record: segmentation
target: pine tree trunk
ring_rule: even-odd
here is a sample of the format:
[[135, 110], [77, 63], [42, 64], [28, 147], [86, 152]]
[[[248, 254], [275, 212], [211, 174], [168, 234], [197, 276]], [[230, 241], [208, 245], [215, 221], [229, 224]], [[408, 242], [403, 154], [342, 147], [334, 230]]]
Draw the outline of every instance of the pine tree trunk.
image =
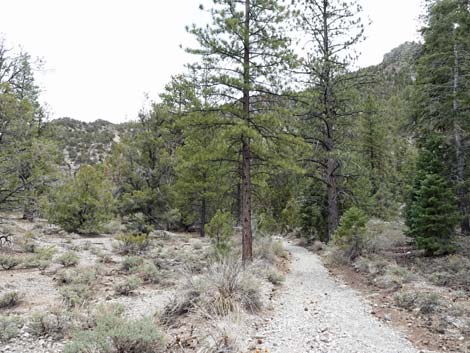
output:
[[248, 144], [244, 142], [243, 145], [242, 191], [242, 257], [243, 263], [250, 262], [252, 261], [252, 235], [251, 212], [252, 214], [251, 205], [251, 153], [250, 148]]
[[201, 204], [200, 223], [200, 237], [203, 238], [205, 237], [205, 233], [206, 217], [206, 198], [204, 197], [203, 196]]
[[327, 185], [328, 216], [328, 230], [327, 237], [326, 241], [329, 241], [338, 226], [339, 222], [338, 199], [337, 181], [335, 176], [337, 164], [337, 160], [330, 158], [327, 162], [327, 173], [326, 177]]
[[[249, 139], [245, 136], [242, 136], [242, 260], [244, 264], [252, 261], [252, 231], [251, 216], [252, 212], [251, 207], [251, 201], [252, 197], [251, 193], [252, 189], [251, 180], [251, 152]], [[244, 74], [243, 103], [244, 118], [248, 121], [250, 118], [250, 0], [245, 0], [244, 47]]]

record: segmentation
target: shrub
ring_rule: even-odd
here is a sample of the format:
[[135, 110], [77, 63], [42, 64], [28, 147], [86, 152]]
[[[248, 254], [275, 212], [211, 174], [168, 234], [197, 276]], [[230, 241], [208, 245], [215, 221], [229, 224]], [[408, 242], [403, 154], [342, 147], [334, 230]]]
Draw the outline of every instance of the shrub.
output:
[[27, 256], [23, 259], [22, 263], [22, 267], [27, 268], [37, 268], [41, 270], [43, 270], [47, 268], [51, 263], [51, 261], [49, 260], [42, 260], [36, 255], [30, 255], [32, 256]]
[[138, 268], [138, 274], [140, 278], [141, 278], [144, 283], [150, 283], [154, 284], [159, 283], [161, 278], [161, 274], [157, 267], [152, 263], [147, 263]]
[[441, 305], [441, 300], [439, 296], [435, 293], [406, 292], [402, 292], [395, 295], [394, 299], [397, 306], [410, 310], [411, 310], [417, 307], [422, 314], [429, 314], [434, 312], [438, 310]]
[[137, 254], [147, 250], [150, 244], [150, 240], [148, 234], [121, 234], [116, 237], [117, 242], [118, 240], [117, 251], [121, 254]]
[[28, 253], [34, 253], [37, 247], [34, 241], [30, 239], [24, 239], [20, 244], [22, 251]]
[[21, 320], [19, 317], [15, 316], [6, 316], [0, 315], [0, 342], [6, 342], [13, 338], [17, 337], [19, 333], [19, 328], [21, 325]]
[[213, 217], [209, 223], [205, 226], [205, 230], [208, 235], [211, 239], [215, 250], [218, 255], [222, 257], [226, 256], [230, 252], [232, 244], [231, 240], [234, 231], [233, 226], [233, 219], [230, 213], [217, 210], [216, 214]]
[[255, 259], [259, 259], [267, 262], [268, 263], [272, 264], [276, 262], [276, 256], [274, 250], [272, 238], [268, 237], [256, 237], [253, 246], [253, 255]]
[[19, 302], [19, 296], [18, 292], [14, 291], [10, 292], [7, 292], [0, 296], [0, 308], [10, 308], [16, 306]]
[[127, 272], [130, 272], [135, 270], [140, 266], [142, 265], [144, 261], [142, 258], [138, 257], [125, 257], [121, 263], [121, 269]]
[[142, 282], [139, 278], [135, 276], [131, 276], [125, 280], [116, 284], [114, 287], [116, 294], [128, 296], [142, 284]]
[[201, 293], [198, 289], [194, 288], [187, 288], [177, 295], [173, 296], [171, 300], [164, 306], [163, 310], [160, 315], [160, 321], [165, 325], [170, 325], [179, 317], [188, 313], [193, 310], [196, 306], [196, 304], [199, 300]]
[[55, 192], [51, 197], [50, 207], [47, 213], [50, 222], [60, 225], [68, 232], [89, 233], [98, 233], [102, 228], [102, 226], [112, 218], [112, 213], [113, 199], [111, 191], [111, 185], [100, 170], [91, 166], [83, 165], [79, 170], [73, 179], [69, 180], [63, 185], [57, 188]]
[[361, 255], [366, 241], [365, 239], [366, 231], [367, 215], [361, 210], [355, 207], [353, 207], [346, 211], [341, 219], [340, 224], [333, 237], [333, 243], [344, 251], [345, 256], [351, 261]]
[[254, 243], [253, 253], [255, 258], [267, 261], [269, 263], [275, 263], [277, 258], [288, 258], [288, 253], [285, 249], [281, 241], [273, 241], [273, 239], [269, 237], [262, 237], [256, 239]]
[[92, 287], [88, 285], [84, 284], [73, 284], [60, 288], [59, 292], [61, 295], [65, 305], [69, 307], [76, 307], [81, 306], [85, 304], [93, 298], [93, 294]]
[[429, 314], [434, 312], [438, 310], [441, 305], [441, 301], [439, 296], [435, 293], [425, 293], [421, 295], [420, 295], [418, 300], [420, 312], [424, 314]]
[[5, 270], [10, 270], [12, 269], [21, 263], [21, 261], [18, 257], [10, 255], [0, 255], [0, 266]]
[[55, 339], [63, 339], [65, 336], [67, 331], [70, 327], [70, 317], [64, 312], [60, 310], [54, 310], [50, 312], [35, 313], [30, 317], [28, 326], [30, 333], [36, 336], [49, 336]]
[[150, 318], [146, 318], [134, 321], [128, 321], [120, 314], [116, 312], [99, 313], [93, 328], [76, 332], [73, 336], [72, 341], [65, 346], [64, 353], [86, 353], [90, 352], [99, 353], [153, 353], [161, 346], [162, 338], [154, 323]]
[[176, 298], [165, 307], [162, 314], [162, 321], [166, 324], [173, 322], [177, 316], [187, 313], [192, 310], [197, 308], [202, 314], [209, 317], [218, 316], [225, 316], [232, 312], [240, 309], [244, 309], [250, 312], [257, 312], [262, 306], [260, 295], [259, 281], [254, 280], [243, 268], [240, 262], [230, 259], [225, 258], [218, 262], [213, 264], [209, 270], [196, 281], [190, 279], [183, 290], [183, 294]]
[[285, 249], [283, 244], [281, 241], [277, 240], [272, 243], [272, 248], [274, 253], [277, 257], [287, 259], [288, 257], [288, 253]]
[[61, 264], [65, 267], [69, 267], [76, 266], [79, 262], [80, 258], [76, 252], [72, 251], [68, 251], [63, 254], [57, 259], [57, 262]]
[[404, 292], [400, 293], [397, 293], [394, 297], [395, 304], [399, 307], [402, 308], [406, 309], [411, 311], [414, 307], [417, 300], [417, 293], [415, 292]]
[[280, 273], [274, 270], [270, 270], [267, 275], [267, 279], [270, 280], [268, 281], [275, 285], [279, 285], [283, 283], [285, 281], [285, 277]]
[[92, 285], [96, 282], [97, 278], [97, 271], [93, 268], [89, 268], [84, 267], [73, 270], [63, 269], [57, 272], [54, 278], [59, 286], [63, 285], [76, 284], [80, 284], [88, 286]]
[[55, 254], [57, 250], [56, 250], [55, 246], [50, 246], [48, 247], [36, 248], [35, 253], [38, 260], [52, 260], [52, 259]]

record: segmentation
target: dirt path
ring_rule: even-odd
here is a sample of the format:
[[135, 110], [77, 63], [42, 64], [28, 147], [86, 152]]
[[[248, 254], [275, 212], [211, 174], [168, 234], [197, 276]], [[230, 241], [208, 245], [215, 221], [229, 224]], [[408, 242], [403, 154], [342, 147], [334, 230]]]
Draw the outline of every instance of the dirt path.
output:
[[298, 246], [286, 244], [286, 249], [292, 253], [292, 270], [288, 275], [283, 289], [273, 304], [276, 309], [272, 318], [265, 326], [259, 329], [258, 335], [263, 341], [263, 349], [267, 349], [271, 353], [303, 352], [326, 353], [413, 353], [424, 352], [416, 349], [398, 332], [380, 322], [370, 313], [372, 309], [356, 292], [343, 284], [337, 282], [328, 274], [319, 257]]

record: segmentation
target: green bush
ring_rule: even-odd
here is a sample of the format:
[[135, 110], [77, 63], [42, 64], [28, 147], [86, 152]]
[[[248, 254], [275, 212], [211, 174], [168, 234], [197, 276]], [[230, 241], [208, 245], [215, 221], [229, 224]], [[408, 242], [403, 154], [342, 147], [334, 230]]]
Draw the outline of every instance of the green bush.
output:
[[268, 281], [275, 285], [279, 285], [283, 283], [285, 281], [285, 277], [280, 273], [274, 270], [270, 270], [267, 275], [267, 277]]
[[0, 267], [1, 267], [5, 270], [10, 270], [12, 269], [21, 263], [21, 261], [18, 257], [10, 255], [0, 255]]
[[46, 247], [38, 248], [35, 249], [35, 253], [38, 260], [52, 260], [53, 257], [57, 251], [54, 245]]
[[232, 217], [230, 213], [217, 210], [216, 214], [215, 214], [211, 220], [205, 227], [206, 234], [211, 238], [212, 242], [217, 254], [223, 257], [225, 256], [230, 252], [232, 245], [231, 239], [233, 235], [234, 231], [234, 222]]
[[69, 267], [76, 266], [79, 262], [80, 259], [78, 254], [76, 252], [72, 251], [68, 251], [57, 258], [57, 262], [61, 264], [65, 267]]
[[148, 249], [150, 245], [150, 240], [148, 234], [121, 234], [116, 237], [118, 244], [117, 249], [120, 254], [138, 254]]
[[84, 284], [78, 283], [79, 284], [74, 283], [70, 284], [59, 289], [59, 292], [61, 295], [65, 305], [71, 308], [81, 306], [85, 304], [90, 301], [94, 297], [94, 293], [92, 289], [92, 286]]
[[361, 255], [366, 243], [366, 231], [367, 215], [361, 210], [355, 207], [352, 207], [342, 216], [340, 224], [333, 237], [333, 243], [341, 249], [343, 250], [345, 255], [350, 261], [355, 259]]
[[139, 278], [135, 276], [132, 276], [120, 282], [114, 286], [115, 294], [128, 296], [142, 284], [142, 282]]
[[160, 282], [161, 278], [161, 274], [158, 268], [152, 263], [144, 263], [138, 270], [138, 274], [144, 283], [149, 283], [156, 284]]
[[73, 335], [72, 341], [65, 346], [64, 353], [152, 353], [156, 352], [161, 346], [162, 342], [162, 337], [158, 331], [155, 324], [150, 318], [146, 318], [134, 321], [127, 321], [120, 312], [108, 312], [98, 314], [94, 327], [76, 332]]
[[94, 167], [85, 165], [81, 167], [73, 179], [69, 180], [63, 185], [57, 188], [56, 192], [51, 197], [51, 201], [49, 205], [48, 214], [49, 221], [59, 225], [69, 232], [88, 233], [96, 233], [100, 231], [105, 223], [111, 220], [112, 216], [113, 200], [111, 189], [111, 185], [101, 171]]
[[35, 313], [30, 317], [28, 325], [29, 331], [32, 334], [39, 337], [43, 336], [47, 336], [51, 337], [55, 339], [62, 339], [66, 336], [67, 331], [70, 327], [70, 322], [71, 318], [65, 312], [58, 310], [54, 310], [50, 312], [39, 312]]
[[142, 265], [144, 261], [142, 258], [138, 257], [126, 257], [122, 260], [121, 265], [121, 269], [127, 272], [131, 272], [135, 270], [140, 266]]
[[19, 317], [15, 316], [6, 316], [0, 315], [0, 342], [6, 342], [13, 338], [17, 337], [19, 333], [19, 328], [21, 325], [21, 320]]
[[394, 299], [397, 306], [404, 308], [410, 311], [416, 308], [423, 314], [430, 314], [438, 310], [442, 305], [440, 297], [435, 293], [408, 292], [402, 292], [395, 295]]
[[57, 272], [54, 278], [56, 282], [59, 286], [73, 284], [80, 284], [88, 286], [91, 286], [96, 283], [97, 277], [97, 272], [95, 268], [89, 267], [82, 267], [75, 270], [63, 269]]
[[18, 292], [14, 291], [10, 292], [7, 292], [0, 296], [0, 308], [10, 308], [16, 306], [19, 302], [19, 296]]
[[39, 268], [37, 269], [43, 270], [47, 268], [51, 263], [51, 261], [49, 260], [42, 260], [36, 255], [30, 255], [32, 256], [27, 256], [23, 259], [22, 263], [22, 267], [27, 268]]

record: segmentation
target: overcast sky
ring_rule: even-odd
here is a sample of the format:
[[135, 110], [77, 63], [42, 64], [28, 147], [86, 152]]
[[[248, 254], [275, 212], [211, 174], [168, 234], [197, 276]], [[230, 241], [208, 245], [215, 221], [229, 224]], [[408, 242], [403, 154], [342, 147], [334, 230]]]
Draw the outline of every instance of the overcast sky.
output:
[[[197, 7], [202, 0], [0, 0], [0, 32], [11, 46], [20, 45], [35, 57], [45, 58], [46, 65], [43, 72], [38, 73], [38, 80], [43, 91], [42, 100], [48, 104], [53, 118], [66, 116], [85, 121], [100, 119], [116, 122], [133, 120], [144, 103], [146, 94], [155, 100], [171, 76], [183, 72], [183, 65], [192, 59], [179, 47], [191, 44], [192, 39], [185, 31], [184, 26], [201, 21], [201, 14]], [[359, 48], [362, 54], [358, 64], [363, 67], [381, 62], [384, 54], [405, 41], [417, 40], [418, 17], [421, 13], [421, 0], [361, 0], [365, 13], [373, 22], [367, 30], [367, 40]]]

